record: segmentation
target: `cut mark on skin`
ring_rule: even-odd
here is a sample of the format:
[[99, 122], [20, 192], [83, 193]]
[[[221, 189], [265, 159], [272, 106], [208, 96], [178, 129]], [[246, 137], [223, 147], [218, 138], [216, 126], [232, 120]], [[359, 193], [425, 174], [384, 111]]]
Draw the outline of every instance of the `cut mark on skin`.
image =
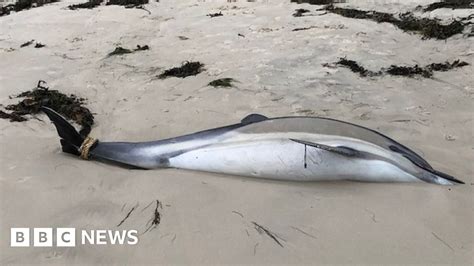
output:
[[306, 170], [307, 166], [307, 146], [308, 145], [304, 144], [304, 167]]
[[302, 140], [294, 139], [290, 138], [290, 140], [301, 144], [306, 146], [306, 145], [323, 150], [336, 153], [337, 154], [344, 156], [350, 157], [354, 157], [358, 155], [358, 151], [355, 150], [351, 148], [343, 146], [339, 146], [335, 147], [313, 142]]

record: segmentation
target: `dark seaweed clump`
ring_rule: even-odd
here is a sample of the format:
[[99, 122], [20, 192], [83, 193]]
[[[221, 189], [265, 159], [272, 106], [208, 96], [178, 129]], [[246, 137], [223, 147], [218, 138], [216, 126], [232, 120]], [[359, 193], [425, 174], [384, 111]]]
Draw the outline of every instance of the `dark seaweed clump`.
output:
[[421, 67], [417, 65], [411, 66], [402, 66], [392, 65], [387, 68], [383, 68], [376, 72], [366, 69], [355, 61], [344, 58], [340, 58], [336, 64], [350, 69], [352, 72], [357, 73], [362, 77], [373, 76], [380, 76], [386, 74], [397, 76], [404, 76], [408, 77], [421, 76], [426, 78], [430, 78], [433, 76], [433, 72], [437, 71], [444, 72], [456, 68], [463, 67], [469, 65], [468, 63], [464, 61], [456, 60], [451, 63], [450, 62], [438, 63], [434, 63]]
[[303, 3], [307, 3], [313, 5], [326, 5], [336, 3], [344, 3], [347, 1], [343, 0], [292, 0], [290, 1], [296, 3], [300, 4]]
[[35, 41], [33, 40], [29, 40], [31, 41], [28, 41], [20, 45], [20, 48], [26, 47], [30, 45]]
[[[149, 2], [149, 0], [110, 0], [106, 2], [106, 5], [116, 5], [123, 6], [126, 8], [143, 8], [142, 5], [150, 3]], [[101, 5], [101, 3], [105, 1], [103, 0], [89, 0], [89, 1], [82, 3], [68, 6], [69, 10], [84, 9], [92, 9], [97, 7]]]
[[[28, 41], [20, 45], [20, 49], [21, 48], [29, 46], [34, 43], [35, 40], [32, 40]], [[46, 46], [47, 45], [41, 44], [43, 43], [36, 42], [35, 46], [33, 47], [36, 48], [42, 48]]]
[[146, 225], [147, 227], [145, 231], [142, 233], [144, 234], [157, 228], [161, 221], [161, 214], [158, 209], [162, 209], [162, 205], [160, 201], [158, 200], [156, 200], [156, 206], [153, 215]]
[[138, 51], [149, 50], [149, 46], [148, 45], [140, 46], [142, 45], [137, 45], [137, 48], [133, 50], [125, 48], [119, 46], [115, 48], [115, 50], [109, 53], [108, 56], [120, 55], [132, 53]]
[[13, 4], [7, 5], [0, 8], [0, 16], [7, 15], [8, 15], [13, 11], [18, 12], [23, 10], [42, 6], [46, 4], [51, 3], [57, 2], [60, 0], [17, 0], [17, 2]]
[[421, 35], [426, 38], [446, 39], [456, 34], [462, 33], [466, 24], [462, 23], [461, 21], [455, 20], [448, 24], [441, 24], [440, 19], [422, 18], [418, 18], [409, 12], [401, 14], [397, 17], [395, 15], [387, 13], [372, 11], [365, 11], [354, 9], [336, 7], [332, 5], [327, 5], [324, 10], [346, 17], [358, 19], [366, 19], [375, 21], [379, 23], [383, 22], [392, 24], [406, 32], [413, 32]]
[[131, 53], [133, 52], [129, 49], [124, 48], [119, 46], [120, 47], [116, 47], [115, 50], [109, 53], [108, 56], [118, 55], [129, 54], [127, 53]]
[[17, 98], [25, 98], [16, 104], [12, 104], [5, 107], [10, 113], [0, 111], [0, 118], [9, 119], [13, 122], [20, 122], [28, 120], [25, 116], [40, 113], [40, 106], [46, 106], [56, 111], [68, 119], [72, 120], [79, 124], [82, 128], [80, 131], [81, 135], [86, 136], [88, 135], [94, 122], [94, 118], [90, 110], [83, 106], [86, 100], [73, 94], [67, 95], [55, 90], [51, 90], [48, 88], [43, 86], [44, 82], [39, 80], [37, 87], [32, 90], [26, 91], [14, 97]]
[[149, 50], [149, 46], [148, 45], [140, 46], [142, 45], [137, 45], [137, 48], [133, 51], [138, 51]]
[[179, 67], [174, 67], [170, 69], [165, 70], [163, 73], [158, 76], [158, 78], [163, 79], [170, 77], [176, 77], [183, 78], [196, 75], [200, 73], [204, 70], [203, 67], [205, 65], [199, 62], [188, 62], [188, 61], [184, 63]]
[[315, 26], [308, 26], [310, 27], [306, 27], [296, 28], [292, 29], [292, 31], [300, 31], [309, 30], [315, 28]]
[[304, 9], [300, 8], [301, 9], [295, 9], [295, 13], [293, 13], [293, 16], [296, 17], [302, 17], [303, 15], [304, 14], [310, 12], [308, 9]]
[[34, 47], [35, 48], [42, 48], [46, 46], [45, 44], [39, 43], [37, 42]]
[[13, 5], [8, 5], [6, 6], [1, 6], [0, 9], [0, 16], [9, 15], [11, 11], [12, 9], [13, 11]]
[[469, 65], [467, 62], [458, 60], [456, 60], [451, 63], [450, 62], [438, 63], [434, 63], [427, 65], [423, 67], [419, 67], [418, 65], [412, 66], [401, 66], [391, 65], [386, 71], [387, 74], [394, 75], [405, 76], [412, 77], [416, 75], [420, 75], [424, 77], [428, 78], [432, 77], [434, 71], [445, 72], [452, 69], [462, 67]]
[[141, 7], [142, 5], [150, 3], [149, 2], [149, 0], [110, 0], [105, 4], [108, 5], [116, 5], [123, 6], [127, 8]]
[[420, 75], [426, 78], [430, 78], [433, 74], [434, 73], [427, 68], [425, 67], [419, 67], [418, 65], [412, 66], [403, 66], [391, 65], [386, 71], [387, 74], [398, 76], [403, 76], [412, 77], [416, 75]]
[[455, 60], [455, 61], [451, 63], [447, 62], [443, 63], [432, 63], [426, 67], [433, 71], [439, 71], [444, 72], [454, 68], [463, 67], [469, 65], [467, 62], [458, 60]]
[[219, 13], [211, 13], [206, 15], [209, 16], [211, 18], [222, 16], [223, 16], [222, 12], [217, 12]]
[[464, 29], [465, 24], [458, 20], [454, 20], [448, 24], [441, 24], [440, 19], [420, 18], [416, 18], [413, 14], [409, 13], [404, 14], [400, 15], [400, 22], [397, 23], [396, 26], [405, 31], [409, 31], [414, 32], [421, 34], [425, 38], [446, 39], [454, 35], [462, 33]]
[[17, 114], [13, 112], [11, 113], [7, 113], [1, 110], [0, 111], [0, 118], [3, 119], [8, 119], [12, 122], [22, 122], [28, 120], [22, 116]]
[[473, 1], [471, 0], [443, 0], [445, 1], [437, 2], [430, 4], [423, 9], [424, 12], [427, 12], [442, 8], [461, 9], [468, 9], [473, 7]]
[[355, 61], [346, 59], [347, 58], [340, 58], [340, 60], [335, 64], [343, 66], [350, 69], [352, 72], [357, 73], [361, 76], [363, 77], [370, 76], [375, 76], [380, 75], [380, 72], [375, 72], [368, 70], [361, 66]]
[[89, 1], [82, 3], [78, 4], [70, 5], [67, 7], [71, 10], [84, 9], [92, 9], [97, 7], [100, 6], [103, 0], [89, 0]]
[[217, 79], [210, 82], [208, 85], [214, 87], [233, 87], [233, 85], [232, 83], [236, 81], [232, 78], [220, 78], [222, 79]]

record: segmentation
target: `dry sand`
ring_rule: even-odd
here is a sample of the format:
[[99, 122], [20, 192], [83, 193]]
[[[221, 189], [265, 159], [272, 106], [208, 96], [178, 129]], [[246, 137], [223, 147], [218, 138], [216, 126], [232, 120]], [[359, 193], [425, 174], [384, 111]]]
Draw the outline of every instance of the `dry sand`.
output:
[[[304, 115], [332, 117], [374, 128], [400, 141], [421, 154], [435, 167], [465, 181], [466, 185], [449, 187], [426, 184], [384, 184], [341, 182], [304, 183], [270, 181], [180, 170], [129, 170], [96, 162], [83, 161], [61, 152], [55, 130], [43, 115], [24, 123], [12, 123], [0, 119], [0, 237], [0, 264], [32, 263], [131, 264], [211, 263], [360, 264], [445, 264], [472, 265], [474, 252], [473, 207], [474, 114], [473, 39], [457, 35], [445, 41], [423, 40], [418, 36], [405, 33], [388, 24], [345, 18], [332, 14], [297, 18], [291, 16], [295, 8], [317, 8], [283, 1], [245, 2], [164, 0], [145, 6], [152, 12], [113, 6], [89, 10], [69, 11], [64, 7], [76, 1], [56, 3], [0, 18], [0, 104], [12, 103], [8, 96], [32, 88], [40, 78], [52, 88], [86, 97], [97, 122], [92, 134], [100, 139], [137, 141], [158, 139], [237, 122], [248, 113], [256, 112], [271, 116]], [[156, 229], [141, 235], [139, 244], [132, 246], [78, 246], [74, 248], [9, 248], [10, 227], [75, 227], [79, 229], [137, 229], [142, 233], [153, 214], [153, 207], [141, 210], [156, 200], [163, 202], [161, 223]], [[472, 65], [457, 70], [436, 73], [433, 79], [394, 77], [362, 78], [346, 69], [322, 67], [345, 55], [374, 70], [392, 64], [425, 64], [460, 58]], [[153, 76], [186, 60], [199, 60], [205, 64], [206, 71], [194, 77], [159, 80]], [[385, 11], [407, 10], [427, 1], [358, 1], [357, 6]], [[122, 56], [105, 58], [117, 45], [132, 48], [137, 45], [150, 45], [151, 50]], [[228, 76], [239, 81], [234, 88], [222, 89], [205, 86], [210, 80]], [[282, 247], [256, 230], [253, 221], [264, 226], [282, 238]], [[473, 10], [444, 10], [433, 11], [430, 16], [464, 16]], [[40, 49], [18, 47], [32, 38], [48, 46]], [[138, 206], [120, 228], [115, 227], [133, 206]], [[315, 26], [312, 30], [292, 32], [293, 28]], [[209, 18], [206, 14], [222, 11], [223, 17]]]

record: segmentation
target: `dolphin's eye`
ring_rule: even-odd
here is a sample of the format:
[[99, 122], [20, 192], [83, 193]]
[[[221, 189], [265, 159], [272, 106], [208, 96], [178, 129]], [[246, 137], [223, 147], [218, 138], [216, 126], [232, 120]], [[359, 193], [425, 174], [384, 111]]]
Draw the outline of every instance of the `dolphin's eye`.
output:
[[389, 149], [395, 152], [397, 152], [401, 153], [403, 151], [401, 149], [396, 146], [392, 145], [391, 146], [390, 144]]

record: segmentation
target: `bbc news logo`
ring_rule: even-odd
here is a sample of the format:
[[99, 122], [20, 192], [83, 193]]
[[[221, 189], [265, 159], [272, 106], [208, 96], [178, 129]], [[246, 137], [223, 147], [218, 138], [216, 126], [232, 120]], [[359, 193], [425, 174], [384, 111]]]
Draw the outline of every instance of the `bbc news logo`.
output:
[[81, 245], [136, 245], [138, 242], [138, 230], [78, 230], [78, 239], [76, 237], [76, 228], [56, 228], [54, 231], [53, 228], [33, 228], [32, 230], [29, 228], [11, 228], [10, 247], [27, 247], [31, 246], [36, 247], [52, 247], [54, 244], [58, 247], [75, 247], [78, 240]]

